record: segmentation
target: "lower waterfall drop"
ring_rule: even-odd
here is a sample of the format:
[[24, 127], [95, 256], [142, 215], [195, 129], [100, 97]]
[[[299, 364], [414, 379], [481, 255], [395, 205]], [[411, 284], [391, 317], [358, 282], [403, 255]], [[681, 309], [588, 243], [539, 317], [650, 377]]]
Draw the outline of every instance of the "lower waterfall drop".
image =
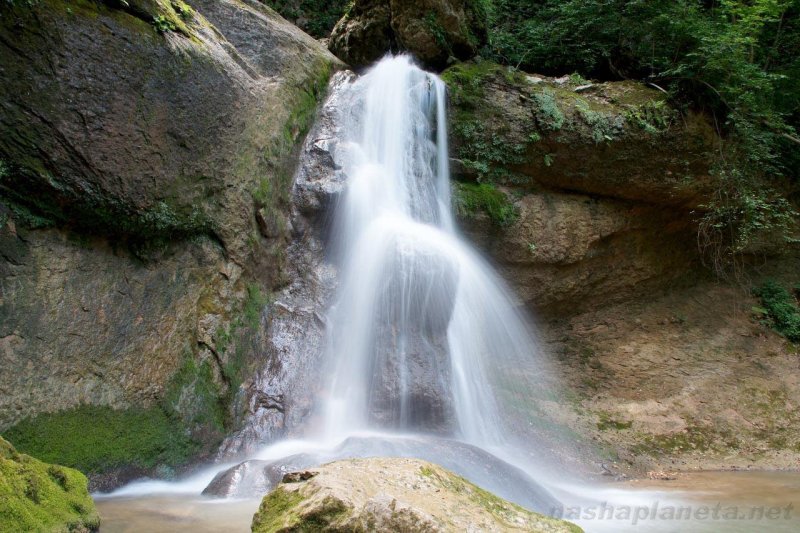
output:
[[340, 140], [335, 158], [347, 179], [347, 187], [337, 212], [337, 248], [342, 257], [342, 280], [332, 321], [328, 359], [333, 376], [324, 416], [328, 435], [344, 435], [367, 428], [453, 436], [475, 445], [496, 446], [504, 443], [503, 413], [499, 411], [492, 383], [510, 380], [524, 368], [535, 368], [539, 350], [534, 339], [492, 270], [461, 240], [455, 230], [451, 208], [446, 121], [446, 87], [441, 79], [416, 67], [408, 56], [387, 57], [347, 88], [340, 111]]

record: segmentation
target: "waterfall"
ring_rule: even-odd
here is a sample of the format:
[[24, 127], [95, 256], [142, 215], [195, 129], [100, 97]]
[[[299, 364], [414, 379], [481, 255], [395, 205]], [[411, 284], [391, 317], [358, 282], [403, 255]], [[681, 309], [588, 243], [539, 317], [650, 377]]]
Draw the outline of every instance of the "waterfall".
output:
[[[417, 67], [409, 56], [388, 56], [359, 78], [346, 72], [334, 77], [330, 94], [304, 146], [294, 190], [295, 204], [311, 211], [334, 208], [334, 220], [323, 219], [325, 242], [300, 230], [294, 251], [312, 249], [311, 268], [280, 294], [280, 313], [272, 317], [271, 336], [283, 359], [275, 368], [268, 364], [254, 381], [261, 393], [243, 430], [229, 437], [231, 447], [222, 446], [221, 459], [245, 462], [215, 464], [180, 482], [141, 482], [122, 488], [116, 496], [185, 491], [237, 497], [259, 496], [275, 483], [269, 473], [309, 467], [341, 458], [383, 456], [415, 457], [438, 463], [497, 495], [539, 512], [549, 513], [559, 502], [541, 482], [553, 450], [538, 439], [543, 404], [553, 399], [543, 374], [544, 362], [532, 329], [491, 267], [458, 234], [451, 207], [447, 138], [446, 87], [440, 78]], [[261, 405], [261, 398], [274, 398], [290, 415]], [[280, 439], [272, 431], [283, 424], [292, 426]]]
[[337, 246], [342, 266], [341, 284], [332, 317], [327, 358], [332, 377], [323, 412], [328, 437], [372, 429], [454, 436], [473, 444], [492, 446], [503, 444], [505, 438], [496, 386], [503, 386], [507, 395], [531, 386], [523, 369], [535, 368], [538, 355], [537, 344], [496, 275], [456, 232], [451, 206], [446, 121], [446, 88], [441, 79], [416, 67], [407, 55], [385, 58], [344, 90], [343, 104], [339, 110], [340, 136], [336, 160], [347, 179], [347, 187], [337, 208]]
[[[317, 209], [329, 203], [321, 198], [338, 197], [326, 254], [300, 230], [296, 247], [313, 249], [320, 271], [310, 277], [330, 295], [338, 266], [340, 282], [326, 321], [310, 304], [329, 305], [301, 281], [280, 294], [292, 305], [281, 303], [281, 315], [272, 318], [273, 334], [289, 369], [264, 368], [258, 391], [286, 406], [299, 389], [297, 414], [282, 419], [267, 405], [267, 417], [254, 416], [232, 442], [257, 445], [241, 454], [221, 456], [236, 462], [212, 464], [177, 482], [143, 480], [126, 486], [107, 496], [129, 498], [160, 494], [224, 497], [230, 502], [263, 495], [285, 471], [304, 469], [342, 458], [387, 456], [427, 459], [457, 473], [490, 492], [537, 512], [557, 514], [571, 508], [600, 509], [650, 509], [667, 502], [662, 493], [638, 493], [614, 487], [604, 489], [573, 477], [569, 466], [582, 459], [569, 448], [576, 435], [554, 430], [545, 413], [560, 402], [532, 328], [494, 271], [458, 234], [451, 209], [445, 84], [435, 75], [420, 70], [408, 56], [386, 57], [361, 77], [338, 75], [316, 126], [305, 145], [295, 185], [295, 203]], [[629, 526], [624, 519], [598, 521], [586, 518], [587, 531], [623, 531]], [[288, 421], [294, 427], [281, 438], [270, 432]], [[322, 366], [323, 390], [318, 389], [317, 367]], [[666, 519], [663, 530], [671, 532], [676, 524]], [[271, 378], [291, 382], [282, 389]], [[320, 403], [316, 412], [310, 406], [309, 397]]]

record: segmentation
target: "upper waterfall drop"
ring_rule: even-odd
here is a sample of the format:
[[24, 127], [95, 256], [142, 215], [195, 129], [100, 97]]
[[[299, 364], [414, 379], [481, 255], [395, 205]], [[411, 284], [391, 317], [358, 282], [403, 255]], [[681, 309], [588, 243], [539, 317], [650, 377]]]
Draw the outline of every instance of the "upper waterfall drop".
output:
[[337, 235], [342, 267], [341, 283], [329, 331], [328, 359], [331, 377], [324, 415], [328, 437], [343, 436], [359, 430], [378, 429], [454, 436], [479, 445], [500, 445], [505, 439], [499, 398], [530, 388], [529, 376], [539, 352], [534, 338], [491, 268], [459, 238], [454, 227], [451, 205], [446, 122], [446, 87], [441, 79], [416, 67], [409, 56], [388, 56], [346, 88], [339, 113], [340, 139], [335, 159], [347, 180], [347, 187], [337, 211]]

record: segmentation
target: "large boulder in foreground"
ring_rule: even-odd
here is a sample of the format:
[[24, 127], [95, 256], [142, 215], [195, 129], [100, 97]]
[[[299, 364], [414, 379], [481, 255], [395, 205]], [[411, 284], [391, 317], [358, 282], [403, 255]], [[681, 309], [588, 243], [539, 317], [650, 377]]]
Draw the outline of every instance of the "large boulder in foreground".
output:
[[388, 52], [407, 51], [411, 53], [425, 65], [432, 68], [442, 68], [452, 59], [466, 60], [472, 58], [486, 41], [487, 36], [485, 23], [486, 17], [479, 3], [468, 0], [356, 0], [353, 6], [335, 26], [331, 35], [329, 46], [331, 51], [354, 68], [359, 68], [374, 62]]
[[78, 471], [60, 466], [45, 463], [26, 455], [18, 453], [11, 444], [0, 437], [0, 527], [0, 531], [66, 531], [81, 532], [96, 531], [100, 523], [100, 519], [88, 490], [86, 477]]
[[281, 531], [376, 531], [437, 532], [478, 530], [482, 531], [581, 532], [580, 528], [573, 524], [543, 516], [496, 497], [441, 467], [422, 460], [402, 458], [373, 458], [339, 461], [325, 465], [312, 471], [286, 475], [279, 486], [265, 497], [253, 520], [252, 531], [258, 533]]

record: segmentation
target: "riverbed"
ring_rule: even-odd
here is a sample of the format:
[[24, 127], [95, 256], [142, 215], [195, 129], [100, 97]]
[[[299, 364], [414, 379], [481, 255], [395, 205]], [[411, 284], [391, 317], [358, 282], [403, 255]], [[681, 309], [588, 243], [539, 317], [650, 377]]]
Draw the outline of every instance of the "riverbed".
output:
[[[800, 532], [800, 472], [739, 472], [704, 472], [678, 473], [674, 480], [633, 480], [599, 487], [599, 494], [609, 498], [599, 498], [594, 510], [595, 518], [576, 520], [588, 532], [594, 531], [733, 532]], [[102, 518], [101, 533], [165, 532], [176, 533], [249, 532], [252, 517], [261, 501], [257, 499], [226, 500], [206, 498], [195, 495], [151, 495], [130, 497], [99, 497], [96, 502]], [[593, 510], [584, 504], [580, 511], [584, 516]], [[570, 518], [567, 506], [564, 518]]]

